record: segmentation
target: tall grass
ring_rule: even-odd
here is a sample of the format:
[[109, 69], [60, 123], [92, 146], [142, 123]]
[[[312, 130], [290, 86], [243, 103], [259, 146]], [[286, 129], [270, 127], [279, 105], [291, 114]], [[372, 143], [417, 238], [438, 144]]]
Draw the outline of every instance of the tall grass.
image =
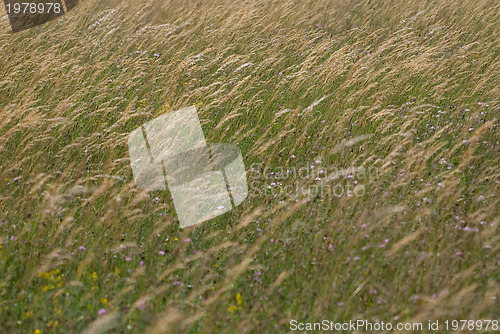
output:
[[[63, 17], [27, 31], [11, 34], [5, 12], [0, 21], [0, 327], [4, 333], [135, 332], [168, 333], [287, 333], [290, 319], [309, 322], [327, 319], [338, 322], [361, 319], [384, 322], [500, 318], [499, 117], [500, 113], [499, 2], [486, 0], [410, 1], [311, 1], [107, 1], [87, 0]], [[208, 142], [236, 143], [243, 152], [252, 194], [238, 209], [203, 224], [180, 230], [169, 192], [143, 192], [134, 185], [127, 149], [127, 136], [140, 125], [160, 115], [192, 104], [197, 106]], [[311, 177], [285, 177], [278, 172], [303, 168], [314, 170], [375, 170], [373, 177], [362, 178], [354, 173], [328, 179], [329, 184], [363, 185], [365, 191], [359, 196], [296, 193], [291, 196], [278, 190], [286, 187], [312, 189], [319, 181]]]

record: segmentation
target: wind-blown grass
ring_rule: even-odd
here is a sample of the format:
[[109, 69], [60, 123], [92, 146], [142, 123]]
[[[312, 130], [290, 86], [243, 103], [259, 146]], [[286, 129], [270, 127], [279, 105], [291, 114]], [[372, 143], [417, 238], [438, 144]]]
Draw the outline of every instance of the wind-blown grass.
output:
[[[56, 21], [15, 34], [10, 33], [6, 15], [0, 22], [0, 328], [5, 333], [50, 332], [98, 332], [277, 333], [288, 332], [290, 319], [309, 322], [327, 319], [338, 323], [358, 318], [384, 322], [500, 318], [499, 147], [499, 2], [495, 1], [212, 1], [160, 1], [132, 2], [88, 0]], [[180, 230], [169, 192], [144, 192], [134, 186], [127, 149], [127, 136], [140, 125], [160, 115], [192, 104], [197, 106], [207, 141], [238, 144], [244, 156], [252, 195], [234, 211], [202, 224]], [[318, 171], [347, 170], [347, 175], [328, 178], [329, 185], [364, 186], [361, 196], [335, 196], [331, 194], [281, 193], [279, 189], [314, 189], [319, 180], [277, 174], [302, 168]], [[376, 171], [363, 179], [354, 168]]]

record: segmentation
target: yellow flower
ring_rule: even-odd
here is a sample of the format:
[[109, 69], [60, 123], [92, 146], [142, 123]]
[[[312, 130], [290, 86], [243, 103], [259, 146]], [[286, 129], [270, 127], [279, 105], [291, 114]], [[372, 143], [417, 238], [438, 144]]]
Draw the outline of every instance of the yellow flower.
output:
[[92, 272], [92, 278], [93, 280], [97, 280], [98, 278], [98, 276], [96, 272], [94, 272], [96, 271]]
[[107, 298], [101, 298], [100, 300], [101, 304], [104, 304], [102, 305], [107, 306], [108, 302]]
[[59, 325], [60, 324], [59, 321], [55, 320], [57, 321], [51, 321], [53, 320], [49, 321], [47, 324], [47, 327], [52, 328], [57, 328]]
[[27, 319], [32, 317], [33, 315], [34, 314], [30, 311], [28, 311], [22, 315], [22, 319]]
[[242, 305], [243, 302], [243, 298], [241, 294], [239, 293], [238, 292], [235, 298], [238, 305]]
[[243, 296], [239, 293], [238, 292], [235, 298], [236, 302], [237, 305], [231, 305], [228, 307], [228, 311], [229, 313], [233, 313], [237, 311], [242, 311], [243, 309], [242, 305], [243, 303]]
[[34, 334], [41, 334], [41, 330], [39, 329], [35, 329], [34, 332]]

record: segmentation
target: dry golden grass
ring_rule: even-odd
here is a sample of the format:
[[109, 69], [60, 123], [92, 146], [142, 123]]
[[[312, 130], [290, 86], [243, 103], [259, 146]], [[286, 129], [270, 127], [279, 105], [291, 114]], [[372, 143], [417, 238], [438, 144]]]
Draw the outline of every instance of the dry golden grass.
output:
[[[358, 319], [389, 322], [466, 319], [499, 319], [500, 278], [499, 189], [500, 41], [499, 2], [482, 0], [418, 1], [263, 1], [87, 1], [61, 18], [12, 35], [4, 12], [0, 23], [0, 328], [4, 333], [52, 332], [243, 333], [287, 333], [290, 320], [343, 322]], [[146, 193], [135, 187], [128, 158], [127, 137], [136, 127], [160, 115], [193, 104], [197, 106], [208, 142], [236, 143], [243, 152], [252, 194], [239, 208], [207, 223], [180, 230], [169, 192]], [[279, 189], [315, 189], [315, 178], [277, 176], [268, 173], [301, 169], [345, 171], [348, 175], [328, 174], [328, 185], [364, 185], [363, 196], [308, 195], [301, 192], [288, 196]]]

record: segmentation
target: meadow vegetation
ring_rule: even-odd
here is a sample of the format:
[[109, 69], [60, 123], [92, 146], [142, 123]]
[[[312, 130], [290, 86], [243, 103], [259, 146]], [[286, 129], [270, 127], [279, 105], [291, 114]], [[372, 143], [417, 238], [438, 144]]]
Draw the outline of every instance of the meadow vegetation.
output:
[[[360, 319], [389, 322], [425, 322], [433, 320], [500, 319], [500, 170], [499, 166], [500, 64], [500, 2], [492, 0], [387, 0], [383, 1], [337, 0], [148, 0], [142, 1], [84, 0], [64, 17], [13, 35], [4, 11], [0, 19], [0, 332], [5, 333], [279, 333], [288, 332], [290, 319], [307, 322], [329, 320], [339, 322]], [[197, 107], [207, 141], [237, 144], [243, 154], [251, 190], [249, 198], [234, 210], [208, 222], [181, 230], [169, 192], [144, 192], [135, 186], [128, 157], [127, 136], [142, 124], [158, 116], [193, 104]], [[313, 190], [319, 182], [344, 187], [362, 185], [363, 193], [349, 194], [262, 192], [291, 185]], [[286, 177], [274, 172], [301, 169], [350, 171], [336, 178]], [[364, 177], [362, 170], [376, 170], [375, 177]]]

